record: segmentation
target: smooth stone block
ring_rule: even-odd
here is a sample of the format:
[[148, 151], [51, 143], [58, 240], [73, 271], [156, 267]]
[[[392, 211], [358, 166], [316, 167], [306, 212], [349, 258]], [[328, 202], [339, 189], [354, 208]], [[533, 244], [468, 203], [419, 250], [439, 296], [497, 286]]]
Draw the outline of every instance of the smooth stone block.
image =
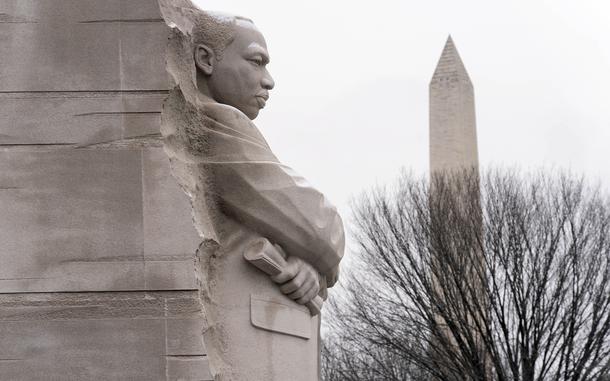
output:
[[[144, 253], [147, 259], [164, 258], [179, 255], [181, 260], [193, 258], [201, 240], [192, 223], [190, 202], [187, 197], [172, 176], [170, 171], [169, 160], [162, 148], [150, 148], [142, 152], [143, 193]], [[194, 272], [191, 259], [189, 271]]]
[[4, 322], [0, 326], [0, 336], [2, 340], [0, 347], [0, 379], [13, 381], [84, 380], [108, 381], [125, 380], [139, 380], [144, 381], [165, 380], [165, 353], [164, 320], [133, 319], [127, 320], [95, 320], [83, 320]]
[[145, 284], [144, 288], [148, 290], [191, 290], [197, 288], [194, 275], [194, 258], [179, 261], [165, 260], [160, 261], [148, 260], [144, 261], [145, 269]]
[[193, 260], [199, 239], [191, 223], [189, 204], [169, 173], [169, 163], [161, 148], [132, 149], [104, 149], [0, 150], [0, 214], [6, 217], [0, 220], [0, 258], [3, 262], [0, 272], [0, 292], [21, 292], [190, 289], [196, 289]]
[[113, 289], [143, 289], [143, 258], [141, 154], [139, 150], [52, 150], [48, 151], [0, 151], [0, 222], [0, 259], [4, 265], [0, 269], [0, 280], [21, 281], [22, 290], [2, 288], [3, 292], [26, 291], [51, 291]]
[[165, 62], [164, 53], [167, 42], [168, 29], [163, 22], [145, 23], [135, 22], [137, 23], [124, 23], [121, 27], [121, 89], [128, 90], [146, 90], [167, 89], [169, 81], [168, 75], [165, 71]]
[[7, 293], [32, 292], [44, 292], [72, 291], [130, 290], [144, 290], [145, 284], [143, 266], [141, 262], [128, 263], [85, 263], [51, 264], [38, 276], [23, 275], [19, 274], [4, 276], [0, 281], [0, 291]]
[[147, 93], [122, 93], [118, 92], [108, 93], [85, 93], [72, 92], [68, 93], [10, 93], [0, 94], [0, 144], [54, 144], [58, 143], [75, 144], [92, 144], [159, 133], [160, 113], [165, 92]]
[[197, 289], [194, 276], [194, 255], [198, 247], [200, 239], [192, 224], [190, 206], [187, 198], [171, 175], [169, 167], [169, 160], [161, 148], [149, 148], [142, 152], [143, 215], [144, 255], [146, 262], [146, 289]]
[[[0, 91], [75, 91], [154, 90], [167, 89], [167, 79], [163, 60], [167, 29], [161, 19], [157, 4], [149, 1], [111, 0], [102, 1], [96, 0], [3, 0], [0, 4], [0, 33], [7, 38], [0, 39], [0, 54], [3, 58], [3, 69], [0, 73]], [[24, 65], [33, 62], [37, 64]]]
[[[60, 21], [52, 23], [0, 24], [0, 34], [7, 37], [0, 40], [0, 54], [3, 58], [2, 65], [3, 69], [0, 73], [0, 91], [88, 91], [93, 89], [109, 91], [122, 89], [120, 74], [120, 31], [115, 27], [102, 24], [80, 24]], [[23, 65], [27, 62], [36, 62], [36, 65]]]
[[203, 319], [169, 319], [166, 321], [167, 337], [167, 347], [166, 351], [168, 355], [181, 356], [202, 356], [206, 354], [206, 350], [201, 333], [203, 328]]
[[147, 20], [156, 21], [162, 21], [158, 3], [156, 0], [120, 0], [120, 8], [121, 18], [124, 20], [138, 20], [143, 21]]
[[[193, 305], [198, 304], [197, 291], [165, 291], [159, 292], [38, 293], [28, 294], [0, 294], [0, 380], [36, 381], [41, 380], [140, 380], [144, 381], [173, 379], [198, 380], [203, 378], [189, 378], [208, 374], [205, 350], [201, 341], [201, 311], [193, 311]], [[185, 318], [172, 318], [168, 316], [183, 316]]]
[[[20, 93], [18, 94], [0, 94], [0, 144], [36, 144], [75, 143], [96, 140], [107, 141], [121, 138], [120, 115], [113, 114], [121, 108], [120, 97], [115, 95], [97, 94], [56, 94]], [[105, 115], [102, 119], [97, 115]]]

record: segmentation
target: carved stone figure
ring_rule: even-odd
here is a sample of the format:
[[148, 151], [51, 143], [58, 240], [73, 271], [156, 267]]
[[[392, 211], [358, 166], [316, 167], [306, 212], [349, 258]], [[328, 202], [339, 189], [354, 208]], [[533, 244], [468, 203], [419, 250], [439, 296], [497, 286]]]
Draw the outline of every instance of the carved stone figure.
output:
[[200, 285], [200, 297], [206, 321], [203, 333], [212, 372], [216, 380], [317, 380], [319, 376], [319, 297], [326, 297], [326, 288], [335, 284], [344, 248], [344, 233], [341, 219], [336, 210], [321, 193], [309, 185], [307, 181], [277, 159], [253, 121], [266, 103], [274, 83], [266, 68], [270, 59], [265, 40], [252, 21], [246, 18], [204, 12], [186, 0], [159, 0], [163, 17], [171, 28], [167, 56], [167, 68], [176, 85], [165, 102], [162, 117], [162, 131], [166, 151], [170, 159], [173, 174], [190, 199], [194, 222], [203, 240], [198, 252], [196, 268]]

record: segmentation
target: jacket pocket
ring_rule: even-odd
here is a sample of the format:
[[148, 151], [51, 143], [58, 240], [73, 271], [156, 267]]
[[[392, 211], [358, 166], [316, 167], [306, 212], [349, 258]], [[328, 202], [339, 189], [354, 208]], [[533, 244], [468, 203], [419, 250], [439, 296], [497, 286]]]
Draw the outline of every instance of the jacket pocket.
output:
[[294, 302], [280, 299], [281, 298], [256, 295], [251, 294], [251, 303], [250, 307], [251, 317], [251, 324], [256, 327], [262, 329], [298, 337], [304, 339], [310, 339], [312, 332], [312, 316], [307, 308]]

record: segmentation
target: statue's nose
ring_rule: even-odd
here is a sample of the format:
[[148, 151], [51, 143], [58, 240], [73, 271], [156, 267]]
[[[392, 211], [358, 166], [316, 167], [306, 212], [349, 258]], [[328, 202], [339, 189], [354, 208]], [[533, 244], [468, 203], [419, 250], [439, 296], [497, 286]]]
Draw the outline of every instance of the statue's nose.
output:
[[275, 85], [275, 83], [268, 71], [265, 71], [265, 74], [263, 78], [262, 79], [261, 84], [264, 89], [269, 90], [273, 89]]

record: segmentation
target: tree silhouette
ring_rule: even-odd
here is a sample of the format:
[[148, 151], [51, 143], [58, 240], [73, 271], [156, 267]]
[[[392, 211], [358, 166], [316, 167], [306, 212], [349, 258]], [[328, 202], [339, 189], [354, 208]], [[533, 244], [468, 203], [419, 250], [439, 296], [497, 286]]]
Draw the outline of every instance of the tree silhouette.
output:
[[517, 171], [487, 171], [481, 178], [475, 171], [452, 172], [427, 179], [403, 175], [393, 190], [377, 189], [362, 196], [354, 205], [354, 226], [358, 257], [342, 284], [344, 290], [332, 302], [326, 317], [331, 329], [323, 349], [323, 373], [327, 380], [505, 380], [518, 381], [551, 380], [603, 380], [610, 372], [610, 201], [608, 195], [567, 173], [524, 175]]

